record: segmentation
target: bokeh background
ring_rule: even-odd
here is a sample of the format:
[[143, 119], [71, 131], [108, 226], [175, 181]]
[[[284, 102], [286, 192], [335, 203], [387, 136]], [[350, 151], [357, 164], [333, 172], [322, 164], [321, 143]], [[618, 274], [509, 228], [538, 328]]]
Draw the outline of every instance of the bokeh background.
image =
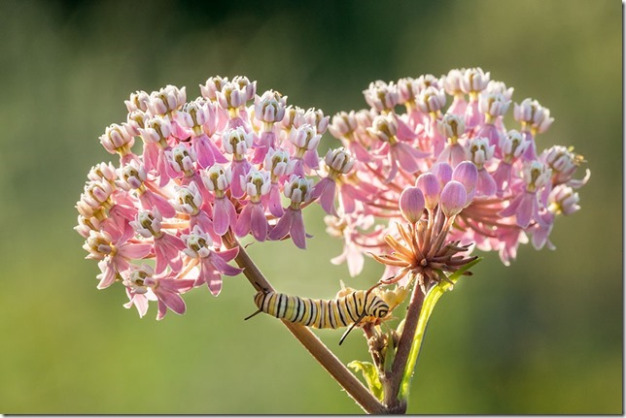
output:
[[[84, 260], [81, 237], [72, 230], [77, 218], [74, 208], [91, 165], [111, 159], [97, 141], [107, 125], [125, 120], [124, 100], [136, 89], [151, 91], [168, 84], [187, 87], [188, 97], [199, 95], [198, 85], [213, 75], [245, 75], [258, 81], [258, 90], [275, 89], [289, 96], [291, 104], [324, 109], [327, 114], [365, 107], [361, 92], [370, 82], [431, 73], [439, 76], [452, 68], [479, 66], [515, 89], [514, 101], [532, 96], [550, 109], [557, 122], [539, 140], [539, 148], [569, 143], [586, 157], [593, 176], [581, 193], [583, 210], [558, 222], [552, 235], [557, 251], [521, 248], [515, 263], [506, 268], [493, 253], [439, 303], [432, 318], [414, 378], [408, 413], [485, 414], [621, 414], [623, 410], [622, 147], [622, 7], [616, 0], [436, 1], [194, 2], [190, 1], [1, 1], [0, 8], [0, 412], [11, 413], [357, 413], [361, 412], [278, 321], [261, 315], [246, 323], [242, 319], [253, 311], [253, 290], [242, 277], [228, 278], [219, 299], [199, 290], [187, 294], [188, 313], [156, 322], [154, 306], [144, 320], [121, 306], [127, 300], [120, 286], [97, 291], [97, 263]], [[365, 288], [378, 279], [381, 269], [370, 259], [362, 276], [350, 280], [345, 266], [333, 266], [327, 261], [341, 251], [341, 243], [325, 235], [321, 209], [307, 210], [307, 228], [315, 236], [304, 253], [289, 242], [254, 244], [249, 251], [278, 290], [313, 297], [333, 297], [342, 279], [355, 288]], [[356, 332], [338, 348], [339, 330], [317, 332], [344, 361], [369, 358], [363, 340]], [[327, 134], [322, 151], [334, 143]]]

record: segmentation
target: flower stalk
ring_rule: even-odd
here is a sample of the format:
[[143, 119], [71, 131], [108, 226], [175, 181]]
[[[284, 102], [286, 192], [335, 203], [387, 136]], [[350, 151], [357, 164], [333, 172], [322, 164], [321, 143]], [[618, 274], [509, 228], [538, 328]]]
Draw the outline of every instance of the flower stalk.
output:
[[[366, 412], [372, 414], [381, 414], [386, 412], [385, 407], [376, 398], [346, 367], [310, 329], [300, 325], [283, 320], [281, 321], [309, 352], [347, 392], [359, 405]], [[224, 236], [224, 244], [229, 248], [239, 248], [238, 254], [234, 259], [238, 266], [243, 269], [243, 273], [256, 290], [273, 290], [272, 286], [229, 230]]]

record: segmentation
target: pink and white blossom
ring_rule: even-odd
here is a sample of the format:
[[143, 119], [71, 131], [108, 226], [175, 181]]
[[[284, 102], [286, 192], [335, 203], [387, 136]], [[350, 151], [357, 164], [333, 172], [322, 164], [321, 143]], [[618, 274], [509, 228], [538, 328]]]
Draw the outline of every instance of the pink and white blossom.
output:
[[[221, 246], [229, 240], [248, 235], [255, 241], [291, 239], [298, 248], [306, 248], [307, 235], [301, 210], [317, 200], [326, 213], [327, 232], [343, 241], [343, 251], [331, 262], [346, 262], [351, 276], [361, 273], [367, 255], [385, 264], [385, 283], [408, 284], [412, 273], [423, 290], [442, 279], [441, 271], [451, 272], [473, 259], [468, 253], [473, 249], [497, 252], [505, 265], [516, 257], [519, 245], [529, 242], [536, 248], [555, 248], [549, 239], [557, 218], [580, 210], [579, 189], [589, 181], [589, 169], [582, 176], [577, 172], [585, 159], [565, 146], [553, 146], [538, 152], [536, 136], [547, 132], [554, 120], [549, 110], [530, 98], [513, 105], [514, 129], [506, 130], [503, 121], [512, 104], [513, 90], [479, 68], [454, 69], [439, 77], [429, 74], [387, 82], [375, 81], [364, 92], [364, 109], [339, 112], [331, 118], [318, 109], [298, 107], [287, 103], [287, 97], [272, 90], [257, 94], [256, 82], [244, 77], [212, 77], [199, 87], [202, 96], [188, 100], [186, 89], [169, 85], [152, 93], [136, 91], [125, 102], [128, 113], [124, 121], [108, 126], [99, 140], [107, 152], [119, 156], [117, 164], [104, 162], [93, 167], [76, 207], [79, 214], [76, 230], [84, 239], [88, 257], [98, 261], [100, 289], [122, 282], [129, 298], [128, 307], [135, 306], [143, 317], [151, 300], [157, 300], [159, 320], [168, 309], [181, 314], [186, 309], [181, 295], [192, 287], [206, 284], [215, 296], [222, 290], [222, 275], [236, 275], [242, 271], [229, 264], [238, 254]], [[317, 149], [326, 130], [340, 142], [341, 148], [331, 147], [321, 163]]]

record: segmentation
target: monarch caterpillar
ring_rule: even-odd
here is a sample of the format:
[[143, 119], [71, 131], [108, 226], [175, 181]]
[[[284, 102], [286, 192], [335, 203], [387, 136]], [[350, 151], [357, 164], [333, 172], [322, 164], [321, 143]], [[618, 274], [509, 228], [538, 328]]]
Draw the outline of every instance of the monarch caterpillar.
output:
[[266, 291], [260, 291], [255, 295], [254, 300], [259, 310], [246, 318], [246, 320], [262, 312], [290, 322], [317, 328], [336, 328], [344, 326], [350, 326], [339, 341], [340, 345], [351, 330], [364, 319], [370, 317], [375, 320], [381, 319], [387, 316], [390, 310], [389, 305], [380, 297], [368, 291], [361, 290], [343, 289], [336, 298], [331, 300], [323, 300], [297, 297], [284, 294]]

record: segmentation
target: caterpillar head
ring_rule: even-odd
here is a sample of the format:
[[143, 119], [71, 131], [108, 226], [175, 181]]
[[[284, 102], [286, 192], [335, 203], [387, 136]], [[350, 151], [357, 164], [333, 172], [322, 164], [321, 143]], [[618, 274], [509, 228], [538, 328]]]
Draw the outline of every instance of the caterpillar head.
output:
[[380, 319], [384, 318], [389, 314], [390, 310], [389, 304], [385, 303], [382, 299], [380, 300], [384, 303], [375, 308], [373, 311], [373, 316]]
[[396, 307], [404, 301], [409, 292], [408, 288], [398, 286], [393, 290], [379, 290], [377, 296], [381, 298], [388, 305], [389, 311], [393, 311]]

